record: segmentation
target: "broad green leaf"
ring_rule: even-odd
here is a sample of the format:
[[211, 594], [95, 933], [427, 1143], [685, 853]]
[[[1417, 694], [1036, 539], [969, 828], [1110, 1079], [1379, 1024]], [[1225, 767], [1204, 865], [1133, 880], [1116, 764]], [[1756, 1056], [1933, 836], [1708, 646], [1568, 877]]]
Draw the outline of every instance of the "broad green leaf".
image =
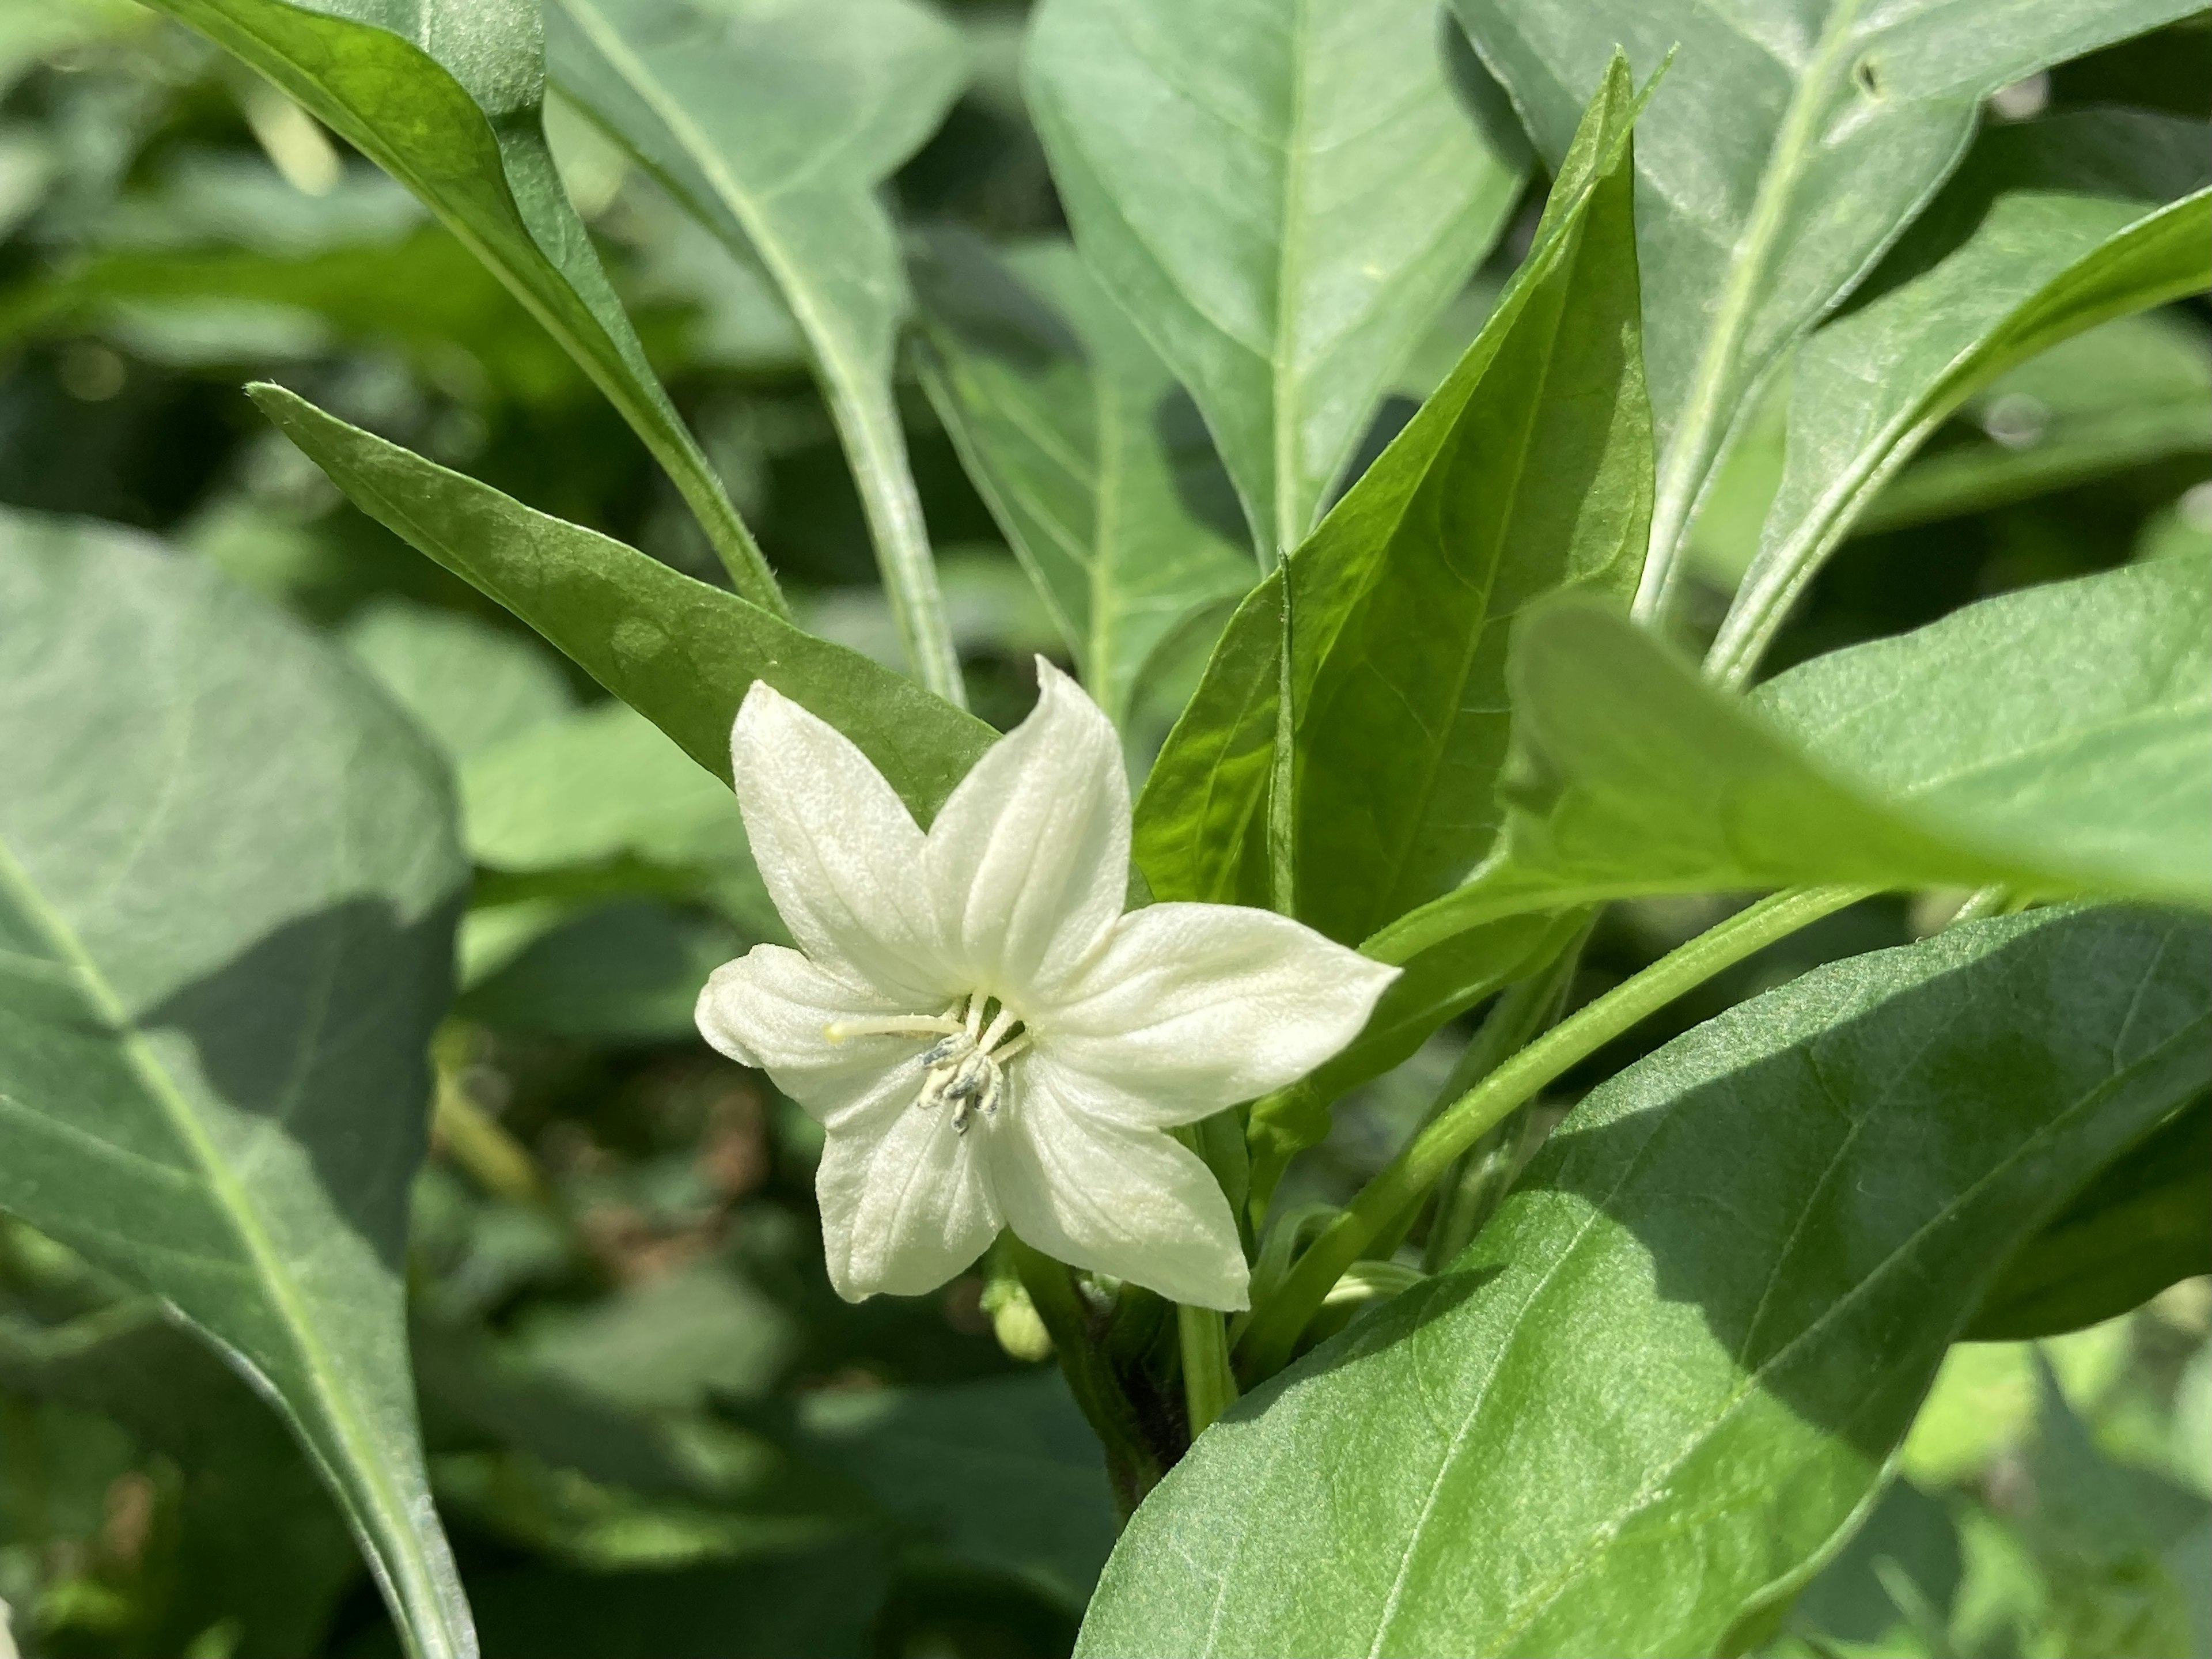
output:
[[[1933, 516], [1926, 500], [1948, 490], [1922, 468], [1897, 478], [1900, 469], [1956, 408], [2004, 372], [2108, 318], [2167, 301], [2212, 281], [2212, 192], [2205, 192], [2207, 131], [2202, 124], [2130, 110], [2075, 111], [1985, 132], [1962, 167], [1867, 283], [1871, 297], [1817, 333], [1797, 355], [1792, 374], [1785, 465], [1736, 610], [1716, 648], [1716, 671], [1740, 681], [1799, 592], [1852, 526]], [[2033, 457], [2017, 416], [2005, 454]], [[2136, 399], [2116, 398], [2124, 421]]]
[[99, 1413], [130, 1431], [145, 1449], [175, 1459], [183, 1475], [175, 1521], [178, 1552], [157, 1615], [143, 1636], [147, 1651], [183, 1653], [213, 1625], [228, 1624], [237, 1655], [274, 1656], [319, 1651], [341, 1597], [361, 1574], [358, 1556], [343, 1520], [305, 1454], [244, 1380], [148, 1303], [118, 1304], [50, 1328], [0, 1321], [0, 1388], [11, 1395], [57, 1401]]
[[491, 489], [348, 425], [278, 386], [251, 387], [255, 402], [364, 512], [528, 623], [610, 690], [659, 726], [702, 768], [727, 781], [729, 732], [739, 701], [755, 679], [764, 679], [842, 730], [871, 757], [915, 812], [926, 821], [995, 736], [990, 727], [863, 656], [812, 637], [745, 599], [699, 582], [600, 534], [535, 512]]
[[2201, 1099], [2100, 1174], [2015, 1254], [1985, 1299], [1968, 1334], [1975, 1340], [2015, 1340], [2072, 1330], [2121, 1315], [2181, 1279], [2212, 1272], [2212, 1100]]
[[910, 660], [924, 679], [945, 665], [957, 687], [957, 663], [940, 615], [899, 605], [912, 583], [929, 580], [930, 548], [891, 387], [896, 341], [907, 297], [896, 233], [875, 191], [935, 129], [964, 77], [959, 37], [930, 10], [902, 0], [554, 0], [548, 7], [549, 55], [556, 83], [653, 173], [729, 251], [769, 272], [804, 336], [855, 478]]
[[1674, 56], [1639, 129], [1638, 240], [1643, 251], [1645, 346], [1662, 447], [1644, 601], [1658, 602], [1676, 545], [1752, 392], [1784, 353], [1853, 288], [1959, 162], [1988, 94], [2044, 68], [2187, 15], [2194, 0], [2000, 0], [1972, 8], [1927, 0], [1873, 7], [1851, 0], [1748, 0], [1723, 7], [1687, 0], [1604, 0], [1565, 7], [1547, 0], [1454, 0], [1454, 8], [1489, 68], [1507, 88], [1544, 156], [1563, 155], [1583, 100], [1617, 47], [1645, 75]]
[[774, 578], [715, 475], [660, 388], [557, 176], [542, 131], [543, 29], [531, 0], [149, 0], [160, 9], [191, 26], [258, 70], [413, 191], [515, 294], [607, 396], [664, 466], [708, 535], [740, 592], [774, 611], [782, 606]]
[[1777, 678], [1741, 704], [1707, 688], [1649, 634], [1590, 605], [1561, 605], [1529, 617], [1516, 641], [1513, 678], [1516, 755], [1508, 781], [1509, 821], [1499, 849], [1467, 885], [1394, 926], [1371, 948], [1389, 960], [1492, 916], [1635, 894], [1832, 882], [1900, 887], [2001, 883], [2042, 894], [2084, 892], [2212, 905], [2212, 568], [2178, 559], [2137, 566], [1980, 602], [1914, 633], [1831, 653]]
[[978, 239], [941, 233], [931, 240], [921, 288], [925, 326], [920, 358], [925, 386], [994, 519], [1035, 581], [1092, 696], [1117, 722], [1127, 718], [1133, 690], [1164, 641], [1212, 606], [1242, 594], [1255, 577], [1236, 506], [1200, 422], [1161, 360], [1063, 241], [1035, 241], [995, 259]]
[[443, 765], [408, 723], [343, 657], [204, 566], [117, 533], [18, 518], [0, 532], [0, 607], [13, 621], [0, 647], [0, 703], [11, 782], [0, 803], [0, 963], [12, 986], [0, 1009], [0, 1206], [172, 1306], [220, 1349], [293, 1425], [346, 1508], [414, 1650], [428, 1656], [472, 1653], [468, 1613], [424, 1484], [403, 1317], [407, 1190], [426, 1144], [427, 1042], [449, 996], [453, 918], [466, 883]]
[[1264, 565], [1302, 542], [1352, 453], [1389, 378], [1504, 227], [1528, 165], [1520, 134], [1440, 33], [1435, 8], [1419, 0], [1271, 0], [1227, 10], [1167, 0], [1045, 0], [1033, 21], [1025, 69], [1029, 100], [1084, 260], [1198, 402], [1238, 493]]
[[1705, 1654], [1738, 1651], [1866, 1513], [1934, 1371], [2005, 1254], [2062, 1203], [2081, 1171], [2110, 1159], [2212, 1077], [2212, 934], [2197, 921], [2079, 909], [1964, 925], [1923, 945], [1832, 964], [1706, 1024], [1602, 1086], [1581, 1105], [1493, 1221], [1449, 1272], [1403, 1295], [1236, 1406], [1151, 1495], [1116, 1547], [1087, 1617], [1078, 1654]]
[[576, 701], [556, 662], [526, 636], [460, 613], [389, 599], [370, 605], [348, 623], [344, 641], [371, 674], [458, 764], [538, 725], [562, 719]]

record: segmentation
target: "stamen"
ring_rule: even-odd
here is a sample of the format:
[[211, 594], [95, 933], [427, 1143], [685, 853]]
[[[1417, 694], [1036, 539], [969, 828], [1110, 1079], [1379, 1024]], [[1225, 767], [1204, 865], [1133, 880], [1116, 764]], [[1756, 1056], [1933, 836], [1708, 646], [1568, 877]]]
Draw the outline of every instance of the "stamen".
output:
[[823, 1028], [825, 1037], [833, 1043], [855, 1037], [874, 1036], [961, 1035], [963, 1027], [947, 1016], [908, 1015], [829, 1022]]
[[1017, 1022], [1017, 1017], [1010, 1008], [1002, 1005], [989, 1027], [981, 1038], [979, 1046], [987, 1052], [994, 1050], [1008, 1029]]

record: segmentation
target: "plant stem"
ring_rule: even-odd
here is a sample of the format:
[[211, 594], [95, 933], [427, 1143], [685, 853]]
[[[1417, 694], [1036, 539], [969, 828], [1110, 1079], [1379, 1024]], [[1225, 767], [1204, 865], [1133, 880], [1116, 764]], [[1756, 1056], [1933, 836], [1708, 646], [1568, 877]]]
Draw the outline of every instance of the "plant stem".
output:
[[903, 438], [895, 416], [871, 404], [866, 393], [825, 371], [823, 378], [832, 415], [848, 456], [869, 528], [890, 611], [910, 666], [920, 683], [957, 708], [967, 708], [963, 682]]
[[1212, 1310], [1177, 1304], [1176, 1316], [1190, 1435], [1194, 1439], [1212, 1424], [1236, 1399], [1238, 1392], [1231, 1363], [1222, 1315]]
[[1255, 1310], [1240, 1346], [1238, 1372], [1248, 1384], [1280, 1369], [1328, 1292], [1373, 1239], [1420, 1200], [1451, 1164], [1480, 1136], [1577, 1062], [1694, 987], [1766, 945], [1876, 890], [1873, 888], [1832, 886], [1790, 890], [1761, 901], [1685, 945], [1587, 1006], [1508, 1060], [1448, 1108], [1370, 1182], [1297, 1262], [1276, 1293]]
[[1086, 1304], [1070, 1268], [1007, 1233], [1002, 1236], [1002, 1244], [1054, 1345], [1055, 1352], [1076, 1402], [1103, 1445], [1116, 1501], [1125, 1518], [1165, 1472], [1165, 1466], [1099, 1343], [1101, 1321]]

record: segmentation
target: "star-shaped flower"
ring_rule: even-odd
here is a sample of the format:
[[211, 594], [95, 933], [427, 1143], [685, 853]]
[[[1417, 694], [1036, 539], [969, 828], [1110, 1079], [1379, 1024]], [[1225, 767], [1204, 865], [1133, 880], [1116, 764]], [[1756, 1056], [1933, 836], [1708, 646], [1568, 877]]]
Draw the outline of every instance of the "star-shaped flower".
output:
[[726, 1055], [763, 1069], [826, 1129], [817, 1185], [831, 1281], [844, 1297], [933, 1290], [974, 1261], [1003, 1227], [1059, 1260], [1144, 1285], [1178, 1302], [1230, 1310], [1248, 1305], [1248, 1271], [1231, 1207], [1206, 1165], [1166, 1132], [1294, 1081], [1350, 1042], [1395, 973], [1285, 916], [1243, 907], [1166, 902], [1124, 914], [1131, 813], [1119, 742], [1111, 724], [1073, 682], [1040, 659], [1041, 698], [1030, 718], [983, 755], [924, 834], [876, 768], [839, 732], [762, 683], [748, 692], [732, 730], [734, 782], [757, 866], [799, 951], [763, 945], [715, 971], [697, 1005], [699, 1029]]

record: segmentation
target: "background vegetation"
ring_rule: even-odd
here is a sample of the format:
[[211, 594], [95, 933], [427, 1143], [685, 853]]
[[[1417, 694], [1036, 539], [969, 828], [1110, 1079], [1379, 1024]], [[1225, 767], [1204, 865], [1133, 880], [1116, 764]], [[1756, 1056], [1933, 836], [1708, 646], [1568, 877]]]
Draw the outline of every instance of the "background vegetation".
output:
[[[139, 526], [341, 638], [451, 755], [477, 878], [463, 944], [464, 994], [438, 1040], [437, 1152], [416, 1184], [410, 1263], [417, 1367], [437, 1487], [490, 1655], [1048, 1655], [1066, 1650], [1115, 1524], [1095, 1446], [1053, 1366], [1009, 1356], [975, 1278], [933, 1298], [842, 1304], [823, 1279], [810, 1188], [817, 1133], [794, 1108], [696, 1040], [690, 1010], [707, 969], [778, 927], [735, 844], [727, 792], [487, 601], [360, 515], [244, 399], [242, 380], [274, 378], [350, 420], [712, 580], [716, 562], [668, 482], [567, 356], [409, 195], [197, 37], [119, 1], [15, 0], [0, 20], [0, 504]], [[216, 1362], [58, 1246], [13, 1223], [0, 1230], [0, 1583], [26, 1651], [58, 1656], [362, 1655], [398, 1650], [340, 1520], [275, 1419]], [[1801, 1601], [1778, 1653], [2189, 1655], [2212, 1650], [2212, 1282], [2196, 1279], [2124, 1320], [2051, 1342], [1956, 1349], [1874, 1521]], [[1919, 625], [1977, 596], [2121, 563], [2148, 543], [2212, 541], [2212, 331], [2195, 301], [2100, 328], [2009, 375], [1947, 428], [1825, 574], [1775, 662]], [[792, 324], [771, 294], [556, 100], [554, 149], [654, 362], [811, 628], [898, 664], [863, 512]], [[1062, 228], [1015, 81], [1018, 8], [952, 9], [968, 58], [963, 89], [890, 186], [904, 223], [1017, 240]], [[1033, 696], [1030, 653], [1061, 647], [917, 386], [902, 378], [898, 403], [974, 707], [1003, 727]], [[2004, 95], [1996, 118], [2097, 102], [2212, 116], [2212, 29], [2191, 22], [2079, 62]], [[1864, 904], [1752, 961], [1564, 1080], [1551, 1106], [1680, 1030], [1809, 964], [1929, 932], [1943, 907]], [[1465, 1023], [1364, 1094], [1291, 1176], [1281, 1202], [1342, 1197], [1387, 1159], [1451, 1065]], [[1745, 442], [1698, 523], [1692, 613], [1709, 629], [1751, 550], [1780, 465], [1776, 422]], [[1586, 957], [1575, 998], [1592, 997], [1717, 918], [1695, 900], [1614, 906]], [[1404, 370], [1369, 454], [1455, 356], [1532, 233], [1537, 179], [1516, 233]], [[1202, 649], [1136, 689], [1135, 764], [1179, 705]]]

